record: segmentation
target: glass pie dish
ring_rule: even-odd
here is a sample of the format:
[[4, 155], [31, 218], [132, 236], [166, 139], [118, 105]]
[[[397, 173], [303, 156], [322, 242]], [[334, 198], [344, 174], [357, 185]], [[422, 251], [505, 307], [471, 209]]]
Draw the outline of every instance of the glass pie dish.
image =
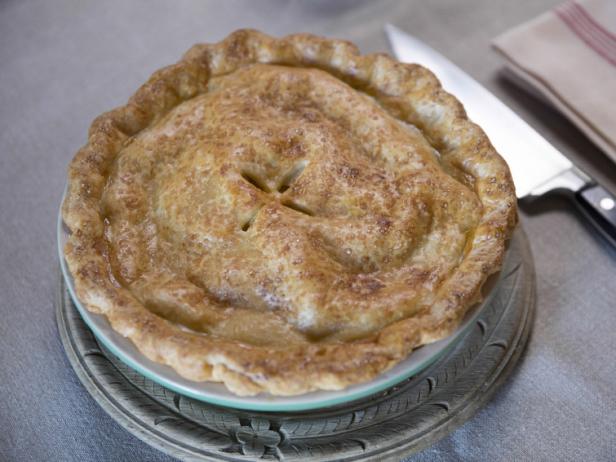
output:
[[416, 349], [403, 361], [369, 381], [350, 386], [342, 390], [330, 391], [315, 391], [293, 396], [279, 396], [263, 393], [253, 396], [238, 396], [227, 389], [223, 384], [214, 382], [196, 382], [182, 377], [170, 367], [150, 360], [143, 355], [130, 340], [124, 337], [114, 330], [105, 316], [88, 311], [82, 304], [76, 295], [73, 280], [64, 258], [63, 248], [68, 236], [68, 232], [59, 213], [57, 224], [57, 239], [59, 260], [62, 274], [71, 297], [80, 315], [100, 343], [130, 368], [151, 380], [175, 392], [197, 400], [220, 406], [253, 411], [278, 412], [304, 411], [341, 405], [379, 393], [419, 373], [439, 359], [459, 342], [473, 325], [483, 310], [491, 303], [500, 279], [501, 272], [491, 275], [482, 288], [483, 300], [469, 310], [460, 326], [448, 337]]

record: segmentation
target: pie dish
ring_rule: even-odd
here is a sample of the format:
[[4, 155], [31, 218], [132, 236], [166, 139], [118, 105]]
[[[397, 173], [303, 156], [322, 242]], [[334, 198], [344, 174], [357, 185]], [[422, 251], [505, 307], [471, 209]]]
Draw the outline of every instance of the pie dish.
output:
[[137, 375], [121, 368], [122, 373], [132, 377], [140, 383], [144, 377], [176, 393], [199, 401], [230, 408], [261, 412], [295, 412], [329, 408], [376, 395], [401, 383], [408, 378], [422, 374], [427, 368], [466, 341], [466, 334], [475, 329], [483, 330], [486, 324], [477, 323], [478, 319], [489, 311], [493, 300], [498, 297], [503, 280], [509, 272], [512, 265], [507, 262], [511, 253], [508, 248], [504, 258], [503, 266], [499, 272], [490, 276], [482, 288], [482, 301], [468, 310], [459, 326], [454, 332], [443, 339], [417, 348], [404, 359], [389, 369], [366, 381], [348, 386], [339, 390], [318, 390], [297, 395], [284, 396], [267, 393], [241, 396], [231, 392], [224, 384], [210, 381], [192, 381], [181, 376], [169, 366], [149, 360], [136, 347], [132, 341], [124, 337], [113, 329], [105, 315], [92, 313], [85, 308], [75, 293], [74, 281], [67, 267], [63, 250], [69, 235], [59, 213], [57, 226], [58, 251], [62, 276], [68, 295], [80, 317], [95, 337], [98, 345], [102, 345], [107, 358], [116, 364], [120, 363], [135, 371]]
[[77, 297], [89, 311], [106, 316], [114, 330], [131, 341], [150, 360], [167, 365], [189, 380], [221, 382], [235, 394], [295, 395], [315, 390], [338, 390], [370, 379], [405, 359], [414, 348], [444, 338], [456, 329], [468, 309], [479, 301], [486, 278], [500, 269], [506, 244], [516, 223], [516, 198], [509, 170], [480, 128], [468, 120], [459, 101], [442, 90], [436, 78], [422, 66], [400, 63], [383, 54], [361, 55], [351, 43], [302, 34], [276, 39], [255, 31], [241, 29], [218, 44], [193, 46], [178, 63], [155, 73], [125, 105], [95, 119], [86, 144], [72, 160], [62, 214], [70, 234], [64, 250]]

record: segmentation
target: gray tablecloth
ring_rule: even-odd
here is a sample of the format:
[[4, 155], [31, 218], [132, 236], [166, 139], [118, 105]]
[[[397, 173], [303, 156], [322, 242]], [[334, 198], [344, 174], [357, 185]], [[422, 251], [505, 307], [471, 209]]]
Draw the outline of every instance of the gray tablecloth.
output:
[[[84, 141], [89, 123], [97, 114], [122, 103], [153, 70], [175, 61], [194, 42], [219, 40], [236, 28], [250, 26], [278, 35], [302, 30], [350, 39], [367, 52], [388, 50], [381, 28], [387, 20], [411, 32], [442, 51], [494, 91], [559, 148], [615, 191], [616, 169], [566, 120], [499, 78], [500, 61], [489, 48], [489, 39], [555, 5], [553, 0], [495, 1], [303, 1], [137, 1], [5, 0], [0, 2], [0, 347], [0, 461], [99, 461], [103, 460], [160, 461], [171, 459], [127, 433], [100, 409], [78, 381], [64, 355], [55, 324], [53, 302], [56, 263], [55, 220], [69, 160]], [[531, 239], [538, 275], [538, 308], [534, 334], [519, 368], [491, 402], [460, 429], [410, 460], [417, 461], [465, 460], [616, 460], [616, 277], [616, 253], [590, 231], [566, 202], [554, 199], [522, 213], [522, 223]]]

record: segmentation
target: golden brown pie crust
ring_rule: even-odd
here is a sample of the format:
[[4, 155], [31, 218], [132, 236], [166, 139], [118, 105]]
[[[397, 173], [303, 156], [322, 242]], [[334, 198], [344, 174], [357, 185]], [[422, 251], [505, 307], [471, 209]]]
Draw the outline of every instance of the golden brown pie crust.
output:
[[479, 127], [468, 120], [461, 104], [443, 90], [432, 73], [419, 65], [399, 63], [385, 54], [362, 55], [348, 42], [301, 34], [276, 39], [253, 30], [239, 30], [218, 44], [196, 45], [178, 63], [156, 72], [125, 105], [100, 116], [91, 125], [88, 141], [70, 164], [68, 190], [62, 212], [71, 235], [64, 251], [79, 298], [88, 310], [106, 315], [114, 329], [131, 340], [149, 359], [168, 365], [188, 379], [220, 381], [236, 394], [247, 395], [265, 391], [280, 395], [339, 389], [371, 378], [405, 358], [416, 347], [443, 338], [455, 329], [468, 308], [478, 301], [484, 280], [501, 267], [506, 242], [516, 224], [516, 199], [509, 169]]

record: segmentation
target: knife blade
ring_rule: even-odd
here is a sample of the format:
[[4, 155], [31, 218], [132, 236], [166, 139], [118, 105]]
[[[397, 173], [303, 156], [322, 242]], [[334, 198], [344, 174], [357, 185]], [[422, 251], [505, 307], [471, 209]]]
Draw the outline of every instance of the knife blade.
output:
[[440, 81], [444, 89], [454, 95], [462, 102], [469, 117], [483, 129], [497, 151], [507, 161], [512, 174], [518, 198], [535, 198], [550, 192], [566, 192], [596, 228], [612, 243], [616, 246], [616, 197], [595, 182], [578, 168], [513, 111], [475, 80], [456, 65], [421, 41], [392, 25], [387, 23], [385, 30], [394, 54], [400, 61], [420, 64], [431, 70]]

